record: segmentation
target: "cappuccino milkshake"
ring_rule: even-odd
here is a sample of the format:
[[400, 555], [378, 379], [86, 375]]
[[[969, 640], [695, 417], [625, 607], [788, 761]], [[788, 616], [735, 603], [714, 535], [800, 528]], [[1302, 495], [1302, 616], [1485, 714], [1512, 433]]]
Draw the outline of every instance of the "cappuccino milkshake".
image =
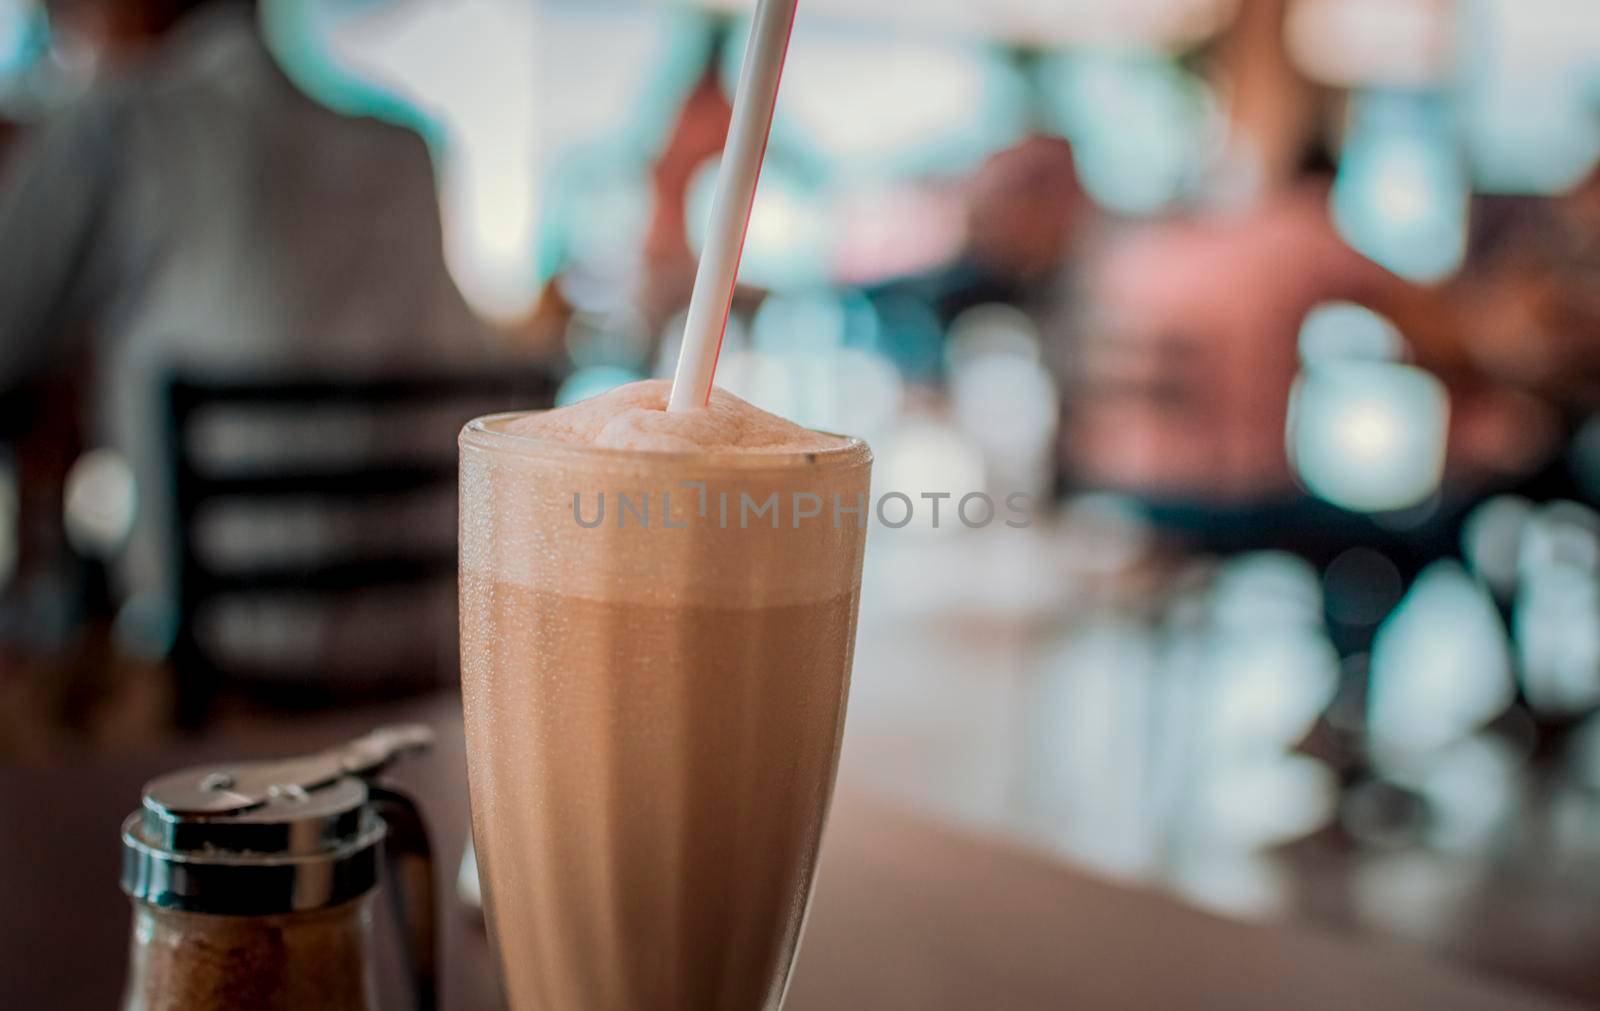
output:
[[717, 390], [705, 411], [666, 413], [667, 383], [639, 383], [564, 410], [475, 421], [462, 434], [461, 589], [462, 669], [474, 833], [488, 914], [512, 1011], [754, 1011], [778, 1007], [797, 943], [838, 757], [854, 638], [871, 457], [863, 443], [804, 430]]

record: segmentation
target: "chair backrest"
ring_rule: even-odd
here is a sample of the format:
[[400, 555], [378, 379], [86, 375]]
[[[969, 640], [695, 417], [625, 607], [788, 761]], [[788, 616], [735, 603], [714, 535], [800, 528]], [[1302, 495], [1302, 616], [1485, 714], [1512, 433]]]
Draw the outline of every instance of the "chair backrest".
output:
[[[546, 408], [553, 404], [558, 378], [551, 370], [519, 368], [483, 373], [357, 381], [308, 380], [292, 382], [173, 377], [166, 384], [168, 454], [172, 481], [178, 620], [172, 653], [178, 722], [186, 727], [201, 724], [225, 689], [260, 695], [279, 705], [315, 706], [355, 694], [397, 694], [441, 683], [437, 652], [417, 658], [417, 671], [387, 671], [357, 692], [346, 692], [319, 661], [315, 670], [265, 670], [220, 655], [201, 628], [209, 615], [232, 604], [290, 602], [335, 613], [368, 595], [387, 594], [389, 600], [452, 585], [456, 565], [452, 535], [413, 538], [401, 533], [364, 548], [292, 552], [265, 550], [241, 559], [236, 551], [217, 551], [217, 538], [204, 536], [206, 525], [220, 513], [294, 509], [303, 527], [306, 515], [333, 514], [382, 517], [422, 494], [448, 500], [452, 525], [457, 466], [453, 433], [472, 416], [501, 410]], [[208, 427], [255, 420], [258, 447], [263, 418], [287, 425], [309, 417], [331, 419], [329, 440], [313, 434], [309, 442], [340, 443], [339, 431], [381, 433], [409, 414], [414, 432], [426, 411], [430, 448], [426, 453], [396, 453], [393, 446], [361, 448], [362, 439], [352, 436], [355, 452], [310, 454], [310, 463], [291, 454], [243, 452], [240, 460], [205, 448]]]

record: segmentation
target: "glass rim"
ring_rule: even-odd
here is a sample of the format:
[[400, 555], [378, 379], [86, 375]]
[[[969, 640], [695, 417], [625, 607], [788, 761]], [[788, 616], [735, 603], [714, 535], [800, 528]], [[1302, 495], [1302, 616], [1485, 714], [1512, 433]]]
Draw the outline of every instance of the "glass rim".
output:
[[521, 410], [491, 414], [474, 418], [463, 427], [458, 439], [459, 446], [540, 459], [564, 459], [599, 461], [640, 466], [672, 466], [693, 465], [710, 469], [743, 471], [784, 470], [804, 466], [830, 468], [870, 464], [874, 458], [869, 445], [860, 438], [822, 431], [817, 433], [841, 440], [839, 445], [817, 450], [764, 450], [689, 452], [594, 447], [510, 432], [494, 427], [519, 418], [543, 414], [546, 410]]

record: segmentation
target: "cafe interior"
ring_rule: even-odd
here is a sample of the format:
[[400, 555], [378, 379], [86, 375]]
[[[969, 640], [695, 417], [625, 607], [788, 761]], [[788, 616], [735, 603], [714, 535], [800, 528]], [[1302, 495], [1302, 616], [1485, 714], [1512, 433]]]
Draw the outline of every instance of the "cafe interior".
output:
[[[873, 495], [843, 753], [808, 926], [787, 1008], [1569, 1007], [1600, 1004], [1600, 4], [1571, 0], [800, 0], [716, 375], [721, 387], [806, 427], [863, 437], [874, 450]], [[699, 0], [0, 0], [0, 800], [13, 821], [0, 848], [0, 1008], [112, 1007], [127, 967], [128, 902], [117, 886], [118, 826], [151, 778], [184, 765], [311, 753], [385, 724], [423, 722], [438, 736], [433, 753], [394, 771], [417, 795], [436, 853], [443, 1007], [500, 1007], [470, 869], [457, 627], [457, 432], [475, 415], [571, 404], [634, 380], [673, 375], [754, 3]], [[1002, 507], [977, 518], [972, 492]]]

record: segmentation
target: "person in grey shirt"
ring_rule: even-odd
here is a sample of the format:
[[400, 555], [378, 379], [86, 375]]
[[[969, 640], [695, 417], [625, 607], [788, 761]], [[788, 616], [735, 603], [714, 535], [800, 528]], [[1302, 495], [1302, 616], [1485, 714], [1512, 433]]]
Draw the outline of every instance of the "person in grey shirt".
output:
[[468, 308], [446, 270], [435, 182], [427, 147], [416, 134], [391, 124], [336, 114], [298, 90], [264, 44], [255, 4], [239, 0], [200, 3], [147, 57], [105, 81], [25, 137], [0, 166], [0, 391], [85, 357], [94, 365], [88, 393], [90, 437], [126, 456], [138, 481], [138, 505], [133, 531], [114, 566], [123, 592], [170, 600], [174, 579], [162, 439], [162, 380], [173, 373], [234, 378], [368, 377], [474, 367], [495, 357], [494, 337]]

